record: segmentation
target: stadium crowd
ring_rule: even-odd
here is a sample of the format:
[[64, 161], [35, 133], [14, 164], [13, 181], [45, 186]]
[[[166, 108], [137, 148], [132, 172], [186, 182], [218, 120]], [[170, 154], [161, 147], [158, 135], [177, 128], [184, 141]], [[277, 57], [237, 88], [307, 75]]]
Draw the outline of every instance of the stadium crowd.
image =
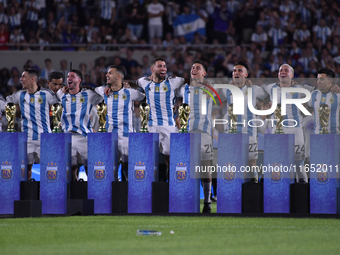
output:
[[[63, 108], [62, 127], [64, 132], [72, 132], [72, 161], [73, 179], [77, 181], [78, 153], [82, 156], [82, 163], [87, 164], [86, 136], [93, 131], [90, 125], [85, 127], [83, 123], [90, 123], [92, 115], [91, 108], [104, 100], [106, 105], [111, 104], [112, 123], [122, 117], [121, 123], [140, 124], [138, 101], [145, 97], [151, 105], [151, 117], [158, 122], [149, 121], [149, 131], [161, 133], [160, 145], [168, 170], [170, 149], [170, 133], [176, 130], [180, 101], [172, 102], [171, 98], [181, 98], [193, 108], [200, 96], [199, 88], [205, 78], [232, 78], [232, 83], [242, 89], [244, 94], [248, 95], [246, 78], [279, 78], [282, 87], [296, 86], [293, 78], [318, 78], [318, 87], [326, 83], [324, 91], [331, 97], [330, 105], [335, 102], [330, 89], [334, 84], [332, 79], [340, 75], [340, 5], [339, 1], [317, 0], [290, 1], [286, 0], [240, 0], [199, 0], [179, 1], [141, 0], [123, 1], [60, 0], [48, 1], [0, 0], [0, 51], [60, 51], [66, 57], [59, 62], [59, 67], [53, 66], [55, 62], [47, 55], [43, 66], [38, 66], [29, 59], [21, 66], [3, 67], [0, 71], [0, 98], [6, 98], [7, 103], [20, 104], [22, 118], [36, 124], [25, 106], [30, 103], [36, 104], [37, 111], [41, 111], [40, 131], [33, 127], [31, 131], [25, 122], [22, 127], [31, 133], [30, 156], [39, 146], [39, 134], [50, 128], [48, 104], [53, 105], [58, 101], [62, 102]], [[224, 130], [213, 130], [212, 121], [226, 112], [225, 106], [214, 108], [210, 99], [209, 112], [209, 121], [195, 115], [190, 117], [198, 126], [192, 125], [192, 131], [206, 134], [202, 143], [203, 159], [208, 166], [213, 158], [213, 139], [217, 133]], [[302, 121], [304, 116], [291, 110], [291, 119], [300, 124], [290, 132], [295, 134], [295, 166], [303, 166], [305, 160]], [[99, 51], [103, 54], [93, 62], [87, 63], [85, 59], [78, 67], [68, 69], [67, 54], [71, 51]], [[257, 129], [241, 128], [240, 132], [249, 134], [249, 166], [255, 166], [257, 158]], [[261, 108], [269, 106], [265, 99], [271, 94], [271, 88], [278, 86], [272, 82], [270, 89], [254, 86], [255, 100], [261, 101]], [[204, 176], [204, 212], [210, 212], [211, 176]], [[118, 100], [125, 105], [127, 97], [135, 107], [134, 113], [129, 105], [129, 121], [125, 120], [127, 112], [118, 114], [116, 109]], [[65, 86], [57, 92], [58, 97], [51, 91], [45, 89], [51, 83], [61, 87], [62, 81], [60, 75], [54, 76], [56, 71], [63, 73]], [[137, 81], [135, 85], [145, 90], [145, 95], [128, 88], [123, 90], [123, 80]], [[308, 178], [304, 170], [297, 175], [297, 183], [308, 184]], [[259, 181], [257, 173], [253, 172], [245, 179], [255, 183]], [[123, 162], [127, 162], [127, 147], [121, 146]], [[87, 109], [81, 112], [80, 120], [75, 121], [80, 108], [85, 101]], [[229, 106], [233, 104], [227, 89], [223, 91]], [[134, 59], [134, 52], [144, 50], [141, 60]], [[95, 88], [96, 93], [91, 90], [81, 91], [81, 85]], [[159, 99], [160, 83], [165, 94]], [[124, 131], [121, 138], [128, 137], [128, 132]], [[32, 166], [34, 161], [32, 156], [28, 164]], [[338, 124], [331, 127], [338, 132]], [[193, 84], [187, 85], [192, 77]], [[197, 99], [189, 98], [190, 93]], [[106, 83], [109, 87], [100, 87]]]
[[[295, 77], [315, 77], [319, 67], [326, 67], [335, 71], [337, 78], [340, 73], [340, 13], [338, 1], [320, 0], [304, 0], [300, 1], [278, 0], [273, 1], [265, 0], [228, 0], [192, 0], [184, 1], [138, 0], [95, 1], [91, 0], [60, 0], [48, 1], [0, 0], [0, 50], [53, 50], [70, 51], [117, 50], [126, 52], [125, 58], [117, 55], [101, 57], [93, 63], [81, 63], [79, 68], [84, 76], [84, 84], [95, 87], [105, 83], [106, 68], [111, 64], [124, 66], [127, 72], [126, 79], [135, 80], [140, 77], [150, 75], [149, 62], [155, 57], [165, 57], [167, 61], [168, 74], [184, 77], [188, 77], [193, 60], [200, 59], [209, 67], [207, 77], [231, 77], [233, 65], [239, 60], [243, 60], [249, 65], [249, 78], [276, 77], [278, 68], [285, 62], [295, 68]], [[40, 74], [40, 85], [46, 86], [47, 75], [55, 69], [67, 73], [67, 60], [62, 60], [59, 67], [52, 65], [52, 60], [46, 57], [45, 66], [38, 66], [31, 61], [11, 67], [5, 67], [0, 70], [0, 97], [6, 97], [21, 87], [20, 80], [21, 72], [28, 67], [34, 67]], [[198, 17], [206, 26], [191, 36], [181, 35], [176, 26], [176, 18], [191, 16]], [[149, 50], [140, 63], [133, 58], [133, 52], [139, 50]], [[159, 55], [159, 50], [171, 52], [170, 57]]]

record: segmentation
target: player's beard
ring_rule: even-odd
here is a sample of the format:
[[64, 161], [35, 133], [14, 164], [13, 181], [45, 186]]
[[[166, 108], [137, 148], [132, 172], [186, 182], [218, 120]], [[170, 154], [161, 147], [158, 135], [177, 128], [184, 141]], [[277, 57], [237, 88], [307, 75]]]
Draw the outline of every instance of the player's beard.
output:
[[160, 80], [164, 80], [165, 78], [165, 73], [163, 76], [159, 73], [155, 73], [156, 78]]
[[68, 89], [72, 91], [74, 90], [75, 91], [77, 87], [75, 83], [73, 82], [70, 84], [68, 84]]

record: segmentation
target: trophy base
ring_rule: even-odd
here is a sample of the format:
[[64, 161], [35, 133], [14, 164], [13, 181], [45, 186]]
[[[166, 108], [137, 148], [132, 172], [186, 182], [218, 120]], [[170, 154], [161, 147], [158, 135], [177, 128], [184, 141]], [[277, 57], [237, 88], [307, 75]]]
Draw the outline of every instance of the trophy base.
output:
[[107, 132], [106, 128], [99, 128], [98, 133], [106, 133]]
[[231, 130], [227, 133], [232, 134], [237, 134], [238, 133], [237, 130]]
[[283, 130], [277, 130], [276, 129], [275, 134], [284, 134]]
[[321, 129], [320, 134], [328, 134], [330, 133], [326, 130], [322, 130]]
[[16, 132], [14, 128], [8, 128], [7, 131], [8, 133], [12, 133]]
[[181, 128], [179, 131], [179, 133], [188, 133], [187, 128], [183, 129]]
[[60, 125], [57, 125], [53, 128], [52, 133], [63, 133], [62, 129], [61, 129]]
[[140, 133], [148, 133], [150, 132], [146, 129], [142, 129], [141, 128]]

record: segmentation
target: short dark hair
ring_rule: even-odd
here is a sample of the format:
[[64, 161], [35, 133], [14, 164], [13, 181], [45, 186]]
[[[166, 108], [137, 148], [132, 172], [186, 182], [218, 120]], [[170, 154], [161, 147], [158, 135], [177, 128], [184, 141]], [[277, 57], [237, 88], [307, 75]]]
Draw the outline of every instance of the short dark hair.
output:
[[82, 74], [79, 70], [73, 69], [68, 72], [73, 72], [77, 74], [77, 75], [81, 80], [81, 84], [83, 80], [83, 75]]
[[240, 65], [244, 66], [247, 70], [248, 72], [248, 67], [247, 63], [246, 63], [243, 61], [237, 61], [234, 66], [239, 65]]
[[333, 79], [335, 78], [335, 74], [334, 71], [328, 68], [322, 68], [318, 69], [317, 73], [320, 74], [321, 74], [325, 73], [327, 77]]
[[193, 63], [193, 64], [198, 63], [196, 64], [201, 64], [206, 72], [208, 72], [208, 67], [207, 66], [203, 61], [199, 60], [195, 60]]
[[39, 78], [39, 76], [38, 71], [32, 68], [29, 68], [25, 69], [25, 71], [26, 72], [31, 76], [35, 77], [37, 82]]
[[112, 65], [108, 67], [110, 68], [108, 69], [115, 68], [117, 71], [118, 72], [122, 75], [122, 78], [123, 80], [126, 74], [125, 70], [122, 66], [116, 65]]
[[56, 72], [51, 72], [48, 77], [48, 81], [52, 81], [52, 79], [64, 79], [64, 74], [61, 72], [60, 72], [54, 71]]
[[163, 58], [160, 57], [158, 58], [153, 59], [152, 64], [153, 65], [158, 61], [162, 61], [166, 63], [166, 60]]

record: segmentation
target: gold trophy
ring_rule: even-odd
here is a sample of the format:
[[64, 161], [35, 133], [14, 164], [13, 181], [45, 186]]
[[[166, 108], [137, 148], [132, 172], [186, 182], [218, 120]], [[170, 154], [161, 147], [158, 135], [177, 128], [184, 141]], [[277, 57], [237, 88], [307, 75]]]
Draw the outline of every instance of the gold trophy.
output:
[[320, 135], [321, 134], [329, 134], [328, 129], [329, 118], [330, 110], [329, 106], [326, 104], [321, 104], [319, 108], [319, 119], [321, 127]]
[[56, 103], [52, 105], [51, 108], [53, 120], [53, 128], [52, 133], [62, 133], [60, 121], [61, 121], [61, 117], [63, 108], [61, 104]]
[[6, 106], [6, 118], [8, 122], [7, 132], [15, 132], [14, 126], [14, 122], [16, 110], [16, 108], [15, 104], [11, 103], [8, 103]]
[[278, 104], [276, 109], [274, 113], [275, 117], [275, 119], [279, 119], [278, 120], [276, 124], [276, 129], [275, 134], [284, 134], [282, 123], [283, 119], [284, 121], [284, 116], [281, 115], [281, 104]]
[[140, 109], [141, 127], [140, 132], [143, 133], [149, 133], [148, 129], [148, 125], [150, 109], [149, 105], [146, 103], [141, 103], [140, 105]]
[[106, 125], [107, 106], [104, 102], [103, 102], [97, 105], [97, 113], [99, 117], [99, 124], [100, 126], [98, 132], [101, 133], [106, 133], [107, 131], [105, 127]]
[[227, 133], [231, 133], [236, 134], [237, 132], [236, 124], [237, 122], [237, 115], [234, 115], [233, 112], [233, 104], [230, 104], [228, 107], [229, 123], [230, 123], [229, 126], [229, 132]]
[[181, 127], [179, 133], [188, 133], [187, 127], [188, 125], [189, 116], [190, 112], [190, 108], [188, 104], [184, 103], [179, 106], [179, 115]]

